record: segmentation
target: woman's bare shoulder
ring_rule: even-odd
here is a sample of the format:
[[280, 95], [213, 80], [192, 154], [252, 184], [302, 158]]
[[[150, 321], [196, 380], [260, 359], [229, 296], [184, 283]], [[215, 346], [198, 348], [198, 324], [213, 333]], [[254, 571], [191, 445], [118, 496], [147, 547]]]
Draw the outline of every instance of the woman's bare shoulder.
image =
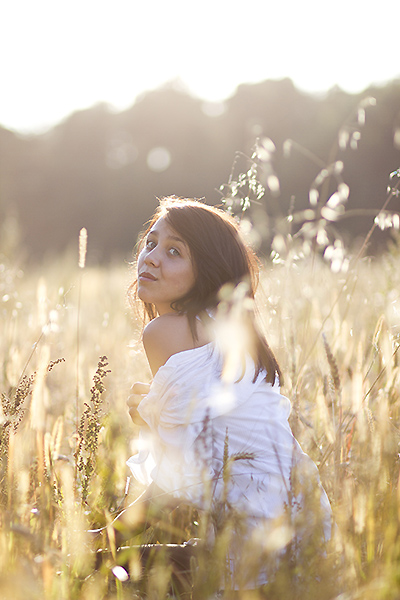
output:
[[193, 338], [188, 319], [186, 315], [169, 313], [160, 316], [151, 321], [145, 328], [143, 334], [143, 342], [147, 358], [153, 375], [157, 372], [160, 367], [165, 364], [169, 357], [176, 353], [196, 347], [196, 345], [202, 345], [204, 340], [200, 339], [200, 344], [196, 344]]

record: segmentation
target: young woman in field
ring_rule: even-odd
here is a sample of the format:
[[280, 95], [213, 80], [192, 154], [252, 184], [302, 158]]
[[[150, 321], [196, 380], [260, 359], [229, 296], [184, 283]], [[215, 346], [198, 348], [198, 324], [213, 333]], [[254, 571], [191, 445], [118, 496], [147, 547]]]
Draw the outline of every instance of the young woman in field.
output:
[[[133, 301], [139, 300], [149, 321], [143, 332], [143, 344], [153, 377], [151, 384], [134, 383], [129, 401], [130, 413], [134, 421], [142, 424], [139, 453], [129, 459], [128, 464], [135, 478], [148, 488], [137, 502], [153, 501], [170, 505], [188, 503], [207, 513], [214, 522], [216, 535], [230, 527], [227, 539], [230, 574], [234, 580], [233, 587], [240, 585], [254, 586], [265, 582], [267, 575], [250, 573], [248, 550], [252, 552], [252, 565], [257, 563], [256, 557], [265, 556], [277, 520], [286, 517], [293, 528], [285, 528], [287, 538], [274, 549], [281, 550], [299, 530], [305, 535], [316, 532], [322, 538], [330, 535], [330, 508], [325, 493], [319, 486], [316, 467], [294, 439], [288, 423], [290, 404], [280, 393], [282, 374], [274, 354], [256, 325], [254, 299], [258, 276], [258, 262], [254, 253], [242, 238], [236, 221], [225, 212], [197, 201], [172, 197], [163, 199], [139, 243], [137, 259], [137, 278], [130, 289]], [[305, 511], [306, 502], [312, 494], [312, 510]]]

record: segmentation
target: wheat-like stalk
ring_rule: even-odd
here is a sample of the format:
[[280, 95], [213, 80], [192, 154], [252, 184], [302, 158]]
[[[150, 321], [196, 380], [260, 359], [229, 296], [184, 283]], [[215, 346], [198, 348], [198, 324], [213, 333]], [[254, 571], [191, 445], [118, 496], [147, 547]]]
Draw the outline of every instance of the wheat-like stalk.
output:
[[85, 403], [85, 408], [81, 417], [78, 432], [78, 441], [76, 450], [74, 456], [77, 471], [80, 477], [82, 502], [85, 503], [90, 492], [90, 483], [95, 470], [99, 436], [100, 430], [102, 425], [101, 420], [101, 412], [102, 395], [105, 390], [103, 380], [111, 370], [105, 369], [108, 365], [107, 357], [104, 356], [99, 359], [97, 370], [94, 376], [93, 385], [90, 391], [91, 392], [90, 403]]

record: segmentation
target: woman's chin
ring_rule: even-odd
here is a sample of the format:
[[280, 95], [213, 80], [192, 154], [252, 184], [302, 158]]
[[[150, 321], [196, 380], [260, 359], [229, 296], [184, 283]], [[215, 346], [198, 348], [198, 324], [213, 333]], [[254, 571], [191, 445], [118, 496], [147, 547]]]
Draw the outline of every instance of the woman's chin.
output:
[[140, 300], [147, 303], [153, 303], [153, 297], [152, 299], [153, 293], [152, 295], [146, 287], [146, 286], [139, 283], [137, 289], [137, 295]]

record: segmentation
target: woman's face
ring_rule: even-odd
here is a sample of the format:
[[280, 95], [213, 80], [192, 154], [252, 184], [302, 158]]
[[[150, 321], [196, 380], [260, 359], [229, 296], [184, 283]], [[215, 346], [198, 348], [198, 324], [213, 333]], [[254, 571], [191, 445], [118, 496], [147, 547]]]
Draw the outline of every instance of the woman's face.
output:
[[164, 217], [160, 217], [152, 227], [144, 241], [144, 246], [138, 257], [138, 296], [144, 302], [154, 304], [160, 315], [173, 311], [170, 306], [173, 302], [181, 298], [191, 290], [195, 282], [195, 275], [190, 253], [188, 246], [179, 235], [169, 226]]

